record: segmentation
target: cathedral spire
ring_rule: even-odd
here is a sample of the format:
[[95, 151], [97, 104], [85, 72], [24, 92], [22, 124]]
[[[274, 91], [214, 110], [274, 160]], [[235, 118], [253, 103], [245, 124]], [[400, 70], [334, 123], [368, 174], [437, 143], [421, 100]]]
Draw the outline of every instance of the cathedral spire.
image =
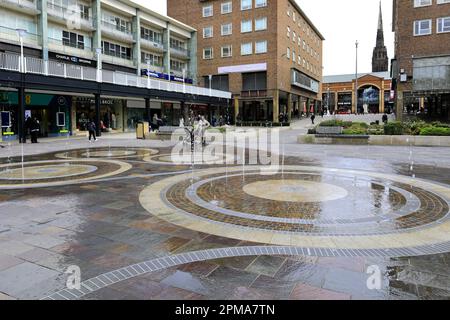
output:
[[384, 42], [384, 32], [383, 28], [382, 9], [382, 5], [380, 0], [379, 9], [379, 14], [377, 34], [376, 45], [373, 52], [372, 65], [372, 72], [381, 72], [388, 71], [389, 66], [388, 65], [389, 63], [387, 53], [387, 49]]

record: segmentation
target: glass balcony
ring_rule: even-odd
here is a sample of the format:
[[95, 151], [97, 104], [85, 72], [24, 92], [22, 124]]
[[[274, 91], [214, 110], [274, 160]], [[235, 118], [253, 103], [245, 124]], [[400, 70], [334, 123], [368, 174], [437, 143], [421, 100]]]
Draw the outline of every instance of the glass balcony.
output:
[[110, 37], [124, 41], [128, 43], [134, 43], [132, 31], [117, 24], [113, 23], [109, 21], [101, 20], [102, 33], [104, 33]]
[[172, 46], [171, 45], [170, 50], [171, 55], [182, 58], [187, 59], [191, 58], [190, 57], [190, 51], [185, 48]]
[[19, 9], [25, 13], [38, 14], [41, 12], [37, 9], [37, 0], [0, 0], [0, 7], [4, 7], [16, 9], [21, 8]]
[[76, 29], [92, 31], [94, 30], [93, 19], [90, 15], [85, 12], [81, 11], [79, 5], [72, 5], [68, 7], [63, 7], [47, 2], [47, 12], [50, 20], [57, 20], [65, 23]]
[[[17, 32], [16, 29], [0, 26], [0, 37], [3, 41], [4, 40], [18, 44], [20, 40]], [[24, 45], [33, 46], [33, 47], [37, 47], [41, 46], [41, 41], [42, 37], [36, 33], [26, 32], [23, 38]]]

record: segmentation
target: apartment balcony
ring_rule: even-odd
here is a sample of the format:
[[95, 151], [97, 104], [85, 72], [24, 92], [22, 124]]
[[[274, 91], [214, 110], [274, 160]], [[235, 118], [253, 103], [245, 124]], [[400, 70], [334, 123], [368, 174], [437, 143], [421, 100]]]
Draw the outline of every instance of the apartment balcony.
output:
[[149, 69], [151, 73], [152, 72], [163, 73], [164, 71], [164, 70], [163, 66], [157, 65], [150, 65], [149, 67], [146, 61], [142, 61], [141, 64], [141, 68], [144, 69]]
[[114, 56], [103, 54], [102, 54], [101, 58], [103, 63], [106, 63], [114, 65], [118, 65], [127, 67], [131, 68], [135, 68], [137, 67], [132, 59], [130, 59]]
[[184, 48], [178, 47], [171, 47], [170, 50], [171, 56], [183, 59], [190, 59], [190, 51]]
[[57, 39], [49, 38], [48, 41], [48, 45], [49, 51], [65, 54], [67, 55], [79, 57], [91, 60], [95, 59], [95, 55], [90, 45], [84, 45], [72, 44], [65, 42], [61, 39]]
[[121, 41], [127, 43], [133, 43], [135, 42], [133, 36], [132, 30], [128, 30], [108, 21], [101, 20], [101, 26], [102, 36], [106, 36], [112, 39], [120, 40]]
[[87, 31], [94, 31], [95, 29], [92, 16], [87, 15], [79, 10], [79, 7], [77, 6], [62, 7], [48, 2], [47, 7], [48, 19], [53, 22], [62, 23], [69, 26], [74, 29], [82, 30]]
[[141, 48], [144, 49], [150, 50], [156, 52], [160, 52], [161, 54], [164, 50], [164, 47], [162, 43], [157, 42], [150, 40], [142, 38], [140, 40], [141, 44]]
[[[0, 37], [1, 41], [17, 45], [20, 45], [20, 41], [19, 36], [16, 30], [14, 29], [9, 28], [1, 26], [0, 27]], [[41, 44], [42, 44], [41, 40], [42, 38], [40, 35], [32, 33], [26, 32], [24, 36], [23, 35], [23, 40], [24, 46], [29, 47], [31, 47], [37, 49], [41, 49]]]
[[41, 13], [39, 9], [38, 11], [37, 4], [37, 0], [0, 0], [0, 7], [2, 7], [17, 11], [19, 11], [26, 14], [34, 15], [38, 15]]

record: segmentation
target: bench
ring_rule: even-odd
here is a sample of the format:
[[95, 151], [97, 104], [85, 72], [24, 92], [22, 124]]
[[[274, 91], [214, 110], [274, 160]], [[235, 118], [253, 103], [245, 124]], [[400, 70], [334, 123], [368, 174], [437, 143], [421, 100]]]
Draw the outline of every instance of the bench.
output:
[[316, 129], [316, 133], [319, 134], [326, 134], [337, 135], [341, 135], [343, 132], [343, 127], [332, 127], [318, 126]]
[[315, 140], [317, 144], [324, 144], [357, 145], [368, 145], [370, 136], [366, 135], [352, 135], [332, 134], [316, 134], [315, 136]]

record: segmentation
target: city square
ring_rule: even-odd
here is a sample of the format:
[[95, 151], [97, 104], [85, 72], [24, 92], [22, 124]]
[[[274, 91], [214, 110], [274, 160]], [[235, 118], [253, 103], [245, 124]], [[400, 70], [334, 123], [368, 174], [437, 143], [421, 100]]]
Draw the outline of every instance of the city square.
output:
[[[207, 316], [214, 301], [236, 301], [223, 308], [235, 315], [276, 313], [269, 302], [325, 300], [450, 300], [450, 0], [350, 0], [345, 4], [322, 0], [169, 0], [165, 1], [123, 0], [1, 0], [0, 5], [0, 300], [64, 301], [69, 300], [130, 300], [182, 302], [169, 314]], [[238, 303], [260, 301], [260, 310]]]

